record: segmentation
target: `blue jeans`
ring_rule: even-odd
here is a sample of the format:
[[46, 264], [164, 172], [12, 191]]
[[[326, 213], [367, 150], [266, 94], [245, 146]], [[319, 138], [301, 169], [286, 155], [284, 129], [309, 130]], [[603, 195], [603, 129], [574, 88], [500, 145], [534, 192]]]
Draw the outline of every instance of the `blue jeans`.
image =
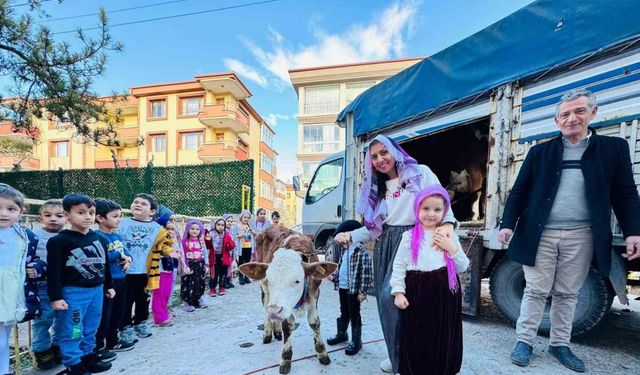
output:
[[40, 308], [42, 312], [41, 317], [33, 320], [32, 323], [32, 343], [31, 350], [34, 352], [43, 352], [49, 350], [52, 345], [58, 345], [57, 333], [56, 330], [54, 317], [56, 312], [50, 307], [50, 300], [47, 294], [47, 285], [46, 281], [41, 281], [37, 283], [38, 291], [38, 296], [40, 300]]
[[99, 326], [101, 319], [103, 298], [104, 294], [103, 285], [89, 288], [68, 286], [62, 289], [63, 298], [69, 306], [67, 310], [59, 311], [56, 317], [56, 323], [59, 330], [58, 336], [62, 357], [63, 364], [68, 367], [81, 363], [81, 358], [92, 353], [96, 343], [96, 332]]

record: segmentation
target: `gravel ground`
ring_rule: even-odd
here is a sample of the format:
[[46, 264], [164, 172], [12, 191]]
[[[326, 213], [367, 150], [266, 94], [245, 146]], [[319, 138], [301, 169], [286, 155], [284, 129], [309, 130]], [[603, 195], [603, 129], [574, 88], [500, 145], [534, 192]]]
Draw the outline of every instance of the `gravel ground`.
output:
[[[263, 311], [259, 301], [259, 284], [254, 284], [232, 288], [226, 296], [212, 298], [207, 296], [210, 307], [189, 314], [178, 309], [174, 327], [154, 328], [152, 336], [139, 342], [133, 351], [120, 353], [111, 370], [104, 374], [224, 374], [237, 375], [260, 374], [277, 374], [282, 343], [277, 341], [264, 345], [261, 340], [262, 332], [256, 328], [262, 321]], [[510, 364], [509, 355], [514, 343], [515, 330], [503, 320], [491, 303], [488, 287], [483, 285], [481, 315], [464, 319], [464, 360], [461, 374], [571, 374], [546, 353], [547, 337], [538, 337], [530, 367], [520, 368]], [[640, 301], [632, 301], [631, 307], [615, 305], [605, 322], [594, 330], [574, 340], [574, 351], [585, 360], [589, 374], [640, 374]], [[377, 365], [385, 358], [386, 351], [378, 319], [375, 300], [371, 299], [362, 305], [364, 347], [356, 357], [347, 357], [341, 349], [329, 354], [333, 363], [327, 366], [322, 366], [314, 356], [312, 334], [304, 319], [293, 335], [293, 359], [291, 374], [316, 374], [357, 375], [382, 374]], [[335, 333], [335, 319], [339, 313], [338, 297], [331, 284], [323, 282], [319, 307], [324, 341]], [[22, 373], [46, 375], [55, 373], [28, 370]]]

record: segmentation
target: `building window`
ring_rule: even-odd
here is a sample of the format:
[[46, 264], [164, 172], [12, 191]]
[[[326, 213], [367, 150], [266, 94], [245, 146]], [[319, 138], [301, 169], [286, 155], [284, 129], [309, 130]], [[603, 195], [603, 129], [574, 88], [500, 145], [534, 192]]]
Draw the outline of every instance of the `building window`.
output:
[[196, 97], [192, 97], [180, 98], [180, 106], [181, 110], [180, 114], [183, 116], [193, 116], [197, 115], [201, 111], [204, 104], [204, 96], [198, 96]]
[[313, 124], [307, 125], [306, 123], [303, 127], [303, 137], [302, 152], [306, 153], [321, 152], [336, 152], [339, 148], [339, 139], [340, 131], [338, 126], [334, 124]]
[[204, 132], [191, 132], [189, 133], [182, 133], [181, 138], [181, 150], [198, 150], [199, 146], [204, 143]]
[[273, 186], [269, 184], [264, 182], [260, 182], [260, 195], [261, 197], [269, 200], [272, 201], [274, 200], [273, 191]]
[[345, 97], [347, 105], [363, 92], [374, 85], [375, 85], [375, 81], [365, 81], [367, 82], [362, 82], [346, 83], [346, 92]]
[[266, 172], [272, 175], [274, 174], [275, 165], [275, 161], [270, 158], [270, 157], [263, 153], [260, 153], [261, 159], [261, 169]]
[[54, 157], [68, 157], [69, 155], [69, 142], [67, 141], [63, 141], [61, 142], [54, 142], [53, 153], [54, 153]]
[[154, 152], [165, 152], [166, 150], [166, 135], [162, 134], [163, 135], [152, 135], [151, 138], [151, 151]]
[[218, 142], [223, 142], [224, 140], [224, 133], [215, 133], [215, 141]]
[[305, 87], [304, 115], [337, 113], [340, 108], [340, 92], [339, 85], [329, 85], [323, 86]]
[[151, 100], [150, 102], [150, 106], [151, 118], [165, 118], [166, 116], [166, 99], [162, 99], [158, 100]]
[[274, 135], [271, 131], [267, 126], [263, 125], [262, 128], [261, 135], [261, 139], [269, 148], [273, 149], [273, 135]]

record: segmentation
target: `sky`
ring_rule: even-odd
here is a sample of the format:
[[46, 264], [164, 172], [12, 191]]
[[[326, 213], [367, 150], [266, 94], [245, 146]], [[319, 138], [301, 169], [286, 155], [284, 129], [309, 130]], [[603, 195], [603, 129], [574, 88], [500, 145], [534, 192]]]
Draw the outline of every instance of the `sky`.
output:
[[[154, 0], [65, 0], [61, 5], [56, 1], [43, 1], [43, 9], [51, 16], [39, 24], [49, 27], [57, 40], [67, 40], [73, 46], [74, 34], [65, 32], [81, 27], [90, 35], [93, 31], [87, 29], [97, 25], [97, 15], [91, 15], [101, 7], [107, 11], [113, 39], [125, 45], [122, 52], [110, 54], [105, 74], [95, 80], [95, 92], [100, 95], [108, 95], [114, 92], [127, 92], [130, 86], [192, 80], [195, 75], [234, 70], [254, 95], [248, 100], [275, 131], [274, 147], [279, 154], [277, 159], [278, 177], [287, 183], [296, 172], [295, 158], [297, 135], [297, 97], [288, 76], [288, 69], [400, 58], [429, 56], [490, 25], [531, 2], [527, 0], [385, 0]], [[66, 19], [56, 19], [81, 15], [91, 16]], [[156, 19], [150, 22], [126, 23]], [[25, 1], [15, 0], [15, 5]]]

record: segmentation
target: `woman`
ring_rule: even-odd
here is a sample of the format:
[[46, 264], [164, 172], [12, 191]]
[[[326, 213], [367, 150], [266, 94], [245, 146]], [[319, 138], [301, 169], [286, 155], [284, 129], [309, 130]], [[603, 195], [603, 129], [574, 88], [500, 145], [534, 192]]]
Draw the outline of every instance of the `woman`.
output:
[[[416, 219], [412, 209], [416, 194], [425, 187], [436, 184], [440, 185], [437, 177], [426, 165], [418, 165], [416, 160], [408, 155], [397, 143], [383, 135], [378, 135], [370, 142], [365, 160], [365, 175], [356, 209], [358, 213], [364, 217], [364, 227], [354, 231], [338, 234], [335, 239], [336, 244], [343, 245], [359, 242], [376, 241], [373, 257], [374, 265], [374, 280], [377, 296], [378, 310], [389, 358], [380, 364], [382, 371], [398, 373], [401, 324], [399, 312], [395, 305], [390, 285], [393, 261], [403, 233], [414, 226]], [[444, 224], [436, 230], [449, 236], [452, 232], [456, 221], [450, 210], [444, 217]]]

